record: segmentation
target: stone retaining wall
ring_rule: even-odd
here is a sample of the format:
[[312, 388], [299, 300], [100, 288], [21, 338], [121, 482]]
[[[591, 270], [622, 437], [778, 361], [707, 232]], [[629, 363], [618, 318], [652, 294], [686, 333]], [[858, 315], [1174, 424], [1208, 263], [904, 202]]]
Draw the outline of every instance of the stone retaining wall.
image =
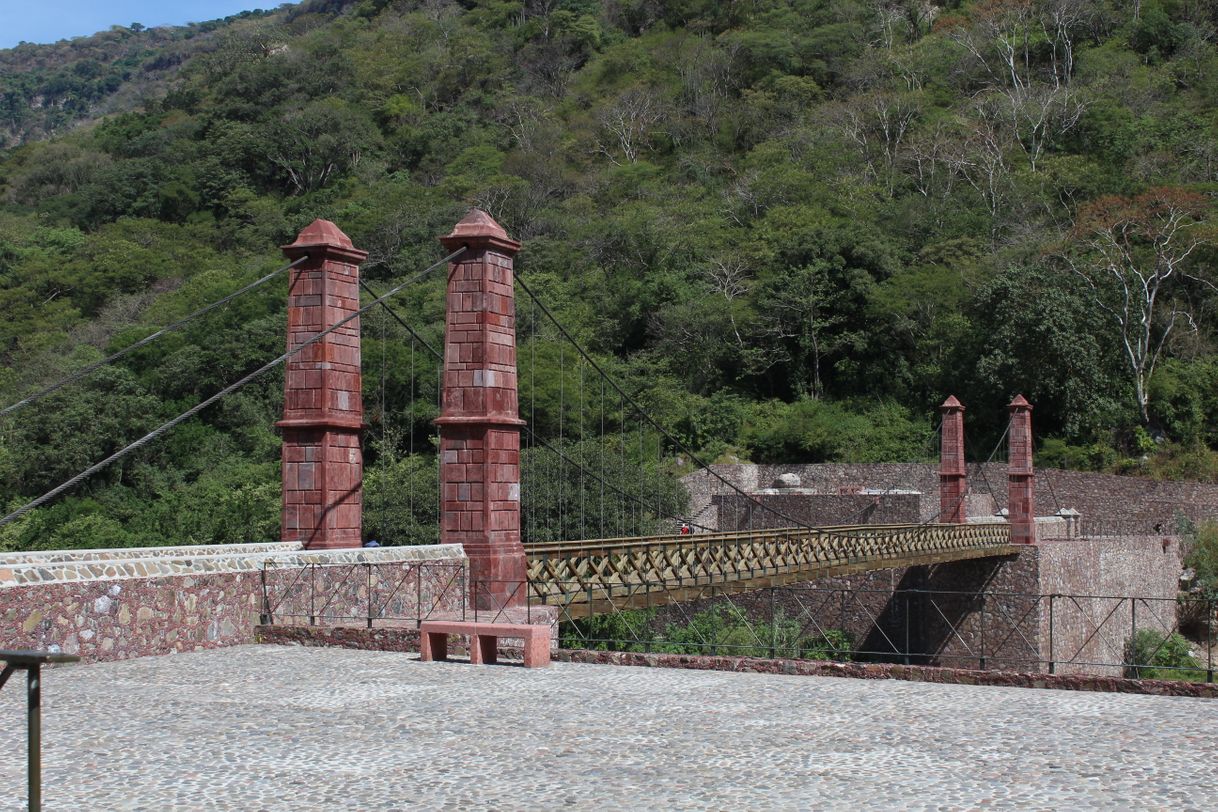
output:
[[[1165, 531], [1173, 528], [1177, 513], [1195, 520], [1218, 517], [1218, 484], [1160, 481], [1138, 477], [1038, 468], [1036, 472], [1035, 498], [1039, 515], [1055, 514], [1059, 508], [1072, 508], [1082, 512], [1084, 525], [1102, 530], [1110, 525], [1118, 532], [1149, 531], [1158, 523]], [[799, 474], [802, 488], [823, 494], [836, 494], [858, 488], [912, 490], [921, 492], [921, 520], [929, 520], [939, 512], [938, 469], [935, 464], [823, 464], [797, 465], [714, 465], [714, 472], [749, 494], [768, 487], [783, 473]], [[714, 527], [712, 497], [734, 492], [713, 474], [702, 471], [687, 475], [683, 480], [690, 495], [690, 512], [697, 524]], [[974, 495], [991, 494], [994, 511], [1007, 507], [1007, 467], [1002, 462], [968, 466], [968, 487]], [[969, 499], [970, 515], [989, 508], [989, 500]], [[835, 524], [851, 513], [844, 505], [841, 512], [822, 517], [825, 524]]]
[[764, 632], [774, 617], [798, 621], [807, 636], [827, 630], [845, 631], [860, 659], [906, 659], [915, 664], [966, 668], [977, 667], [1048, 672], [1051, 660], [1057, 673], [1121, 674], [1127, 644], [1135, 628], [1167, 632], [1175, 630], [1179, 543], [1169, 536], [1048, 541], [1024, 547], [1013, 555], [868, 572], [660, 607], [650, 629], [659, 634], [670, 624], [685, 625], [692, 616], [718, 603], [738, 608], [758, 628], [762, 643], [770, 638]]
[[[464, 598], [461, 585], [451, 588], [453, 570], [463, 570], [465, 559], [459, 545], [305, 552], [290, 545], [251, 545], [248, 551], [238, 546], [201, 549], [222, 552], [199, 556], [197, 548], [157, 548], [29, 554], [0, 555], [0, 648], [48, 650], [76, 654], [86, 661], [113, 660], [226, 646], [253, 642], [255, 626], [265, 611], [264, 594], [269, 594], [282, 612], [290, 608], [309, 613], [366, 613], [369, 584], [375, 596], [395, 596], [373, 604], [394, 611], [427, 603], [437, 611], [460, 611]], [[268, 572], [269, 593], [264, 593], [264, 567]]]

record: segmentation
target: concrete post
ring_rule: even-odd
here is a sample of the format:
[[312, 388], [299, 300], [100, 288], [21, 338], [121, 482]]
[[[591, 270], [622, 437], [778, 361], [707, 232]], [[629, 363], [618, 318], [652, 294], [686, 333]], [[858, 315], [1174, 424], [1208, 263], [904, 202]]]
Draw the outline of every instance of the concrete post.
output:
[[[283, 493], [281, 540], [302, 542], [309, 549], [353, 548], [362, 546], [362, 454], [360, 440], [364, 428], [361, 389], [360, 319], [355, 319], [286, 361], [284, 418], [276, 423], [282, 430], [282, 471]], [[308, 259], [291, 271], [288, 314], [288, 350], [295, 347], [359, 309], [359, 265], [368, 254], [353, 247], [349, 238], [331, 222], [318, 219], [301, 231], [295, 242], [281, 249], [293, 261], [307, 255]]]
[[963, 415], [965, 408], [955, 396], [950, 396], [940, 408], [942, 415], [940, 468], [940, 521], [946, 523], [966, 523], [965, 496], [967, 489], [967, 480], [965, 459]]
[[447, 296], [442, 407], [436, 423], [440, 430], [442, 513], [440, 533], [442, 543], [461, 543], [470, 561], [470, 597], [480, 609], [527, 605], [526, 560], [520, 533], [520, 428], [525, 423], [518, 415], [513, 259], [520, 246], [488, 214], [474, 208], [441, 242], [450, 251], [467, 248], [450, 267]]
[[1031, 418], [1032, 406], [1022, 395], [1018, 395], [1010, 405], [1009, 460], [1008, 476], [1009, 484], [1008, 512], [1012, 544], [1036, 543], [1034, 491], [1034, 478]]

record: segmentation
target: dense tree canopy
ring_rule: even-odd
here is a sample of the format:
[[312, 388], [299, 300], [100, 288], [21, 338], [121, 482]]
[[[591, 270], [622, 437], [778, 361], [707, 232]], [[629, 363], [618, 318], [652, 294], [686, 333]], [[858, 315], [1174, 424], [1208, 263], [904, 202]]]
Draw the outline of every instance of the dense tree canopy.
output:
[[[1033, 400], [1046, 462], [1165, 475], [1218, 476], [1218, 357], [1215, 193], [1218, 173], [1218, 4], [1211, 0], [755, 0], [743, 2], [620, 0], [328, 0], [181, 29], [118, 29], [90, 38], [0, 52], [0, 387], [5, 405], [269, 271], [294, 232], [319, 215], [337, 222], [370, 257], [363, 273], [379, 290], [440, 256], [436, 241], [471, 204], [485, 208], [525, 245], [517, 266], [563, 322], [681, 442], [637, 441], [655, 472], [679, 470], [691, 450], [708, 459], [898, 461], [925, 457], [936, 405], [953, 393], [968, 405], [970, 447], [989, 449], [1002, 433], [1006, 402], [1019, 391]], [[0, 546], [236, 540], [276, 534], [276, 435], [281, 381], [269, 376], [0, 535]], [[260, 289], [33, 408], [0, 419], [0, 498], [15, 506], [261, 365], [283, 347], [283, 289]], [[398, 325], [369, 317], [364, 323], [371, 533], [394, 540], [428, 539], [434, 500], [435, 363]], [[521, 356], [536, 365], [521, 387], [539, 435], [594, 454], [569, 395], [579, 383], [539, 319], [521, 306]], [[410, 288], [394, 306], [434, 346], [443, 327], [441, 279]], [[609, 414], [608, 432], [637, 430], [628, 416]], [[418, 494], [407, 510], [393, 494]]]

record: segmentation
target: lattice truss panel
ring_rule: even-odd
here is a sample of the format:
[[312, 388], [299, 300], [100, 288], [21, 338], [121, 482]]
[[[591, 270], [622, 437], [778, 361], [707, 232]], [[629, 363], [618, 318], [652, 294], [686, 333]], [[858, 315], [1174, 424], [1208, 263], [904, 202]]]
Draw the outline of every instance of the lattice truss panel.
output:
[[813, 579], [820, 576], [1010, 553], [1008, 524], [855, 525], [808, 530], [800, 528], [565, 542], [550, 542], [525, 545], [529, 560], [528, 578], [534, 601], [566, 605], [628, 594], [647, 604], [664, 603], [663, 593], [679, 593], [687, 588], [712, 584], [735, 584], [742, 588]]

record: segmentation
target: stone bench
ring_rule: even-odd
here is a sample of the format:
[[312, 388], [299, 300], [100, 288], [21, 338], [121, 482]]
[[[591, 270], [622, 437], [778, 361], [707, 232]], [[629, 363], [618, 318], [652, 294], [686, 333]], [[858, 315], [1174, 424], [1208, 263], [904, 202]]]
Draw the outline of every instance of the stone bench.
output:
[[550, 626], [525, 624], [427, 620], [420, 623], [420, 653], [422, 662], [447, 660], [447, 639], [450, 634], [468, 636], [470, 640], [469, 650], [471, 664], [493, 664], [497, 662], [497, 647], [499, 638], [518, 638], [523, 640], [524, 666], [530, 668], [549, 666], [551, 660], [550, 647]]

